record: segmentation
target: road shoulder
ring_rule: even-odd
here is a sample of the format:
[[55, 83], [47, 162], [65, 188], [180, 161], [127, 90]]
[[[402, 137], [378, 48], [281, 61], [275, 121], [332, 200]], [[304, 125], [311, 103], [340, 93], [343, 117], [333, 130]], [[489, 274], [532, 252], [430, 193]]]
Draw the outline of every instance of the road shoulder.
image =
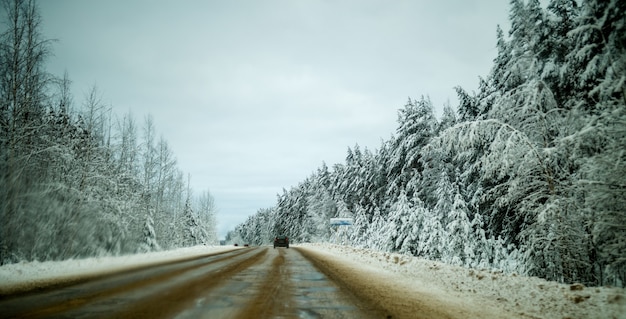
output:
[[107, 256], [59, 261], [33, 262], [25, 262], [0, 266], [0, 296], [25, 293], [69, 285], [114, 273], [136, 269], [162, 263], [171, 262], [226, 252], [232, 250], [245, 248], [228, 246], [208, 246], [200, 245], [198, 246], [190, 247], [173, 250], [120, 256]]
[[470, 296], [462, 299], [450, 294], [442, 287], [438, 287], [431, 282], [426, 283], [416, 278], [410, 278], [403, 274], [396, 273], [379, 268], [345, 256], [338, 255], [313, 246], [300, 246], [295, 248], [314, 263], [319, 269], [334, 280], [352, 291], [360, 298], [375, 304], [380, 308], [385, 309], [391, 318], [499, 318], [526, 318], [488, 305], [479, 303]]

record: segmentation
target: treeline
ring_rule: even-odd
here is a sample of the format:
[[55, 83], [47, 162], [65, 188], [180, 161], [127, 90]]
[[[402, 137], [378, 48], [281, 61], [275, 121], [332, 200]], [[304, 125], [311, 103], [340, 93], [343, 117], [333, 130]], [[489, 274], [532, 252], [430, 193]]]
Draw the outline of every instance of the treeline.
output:
[[183, 173], [178, 169], [175, 157], [164, 138], [158, 138], [152, 119], [148, 116], [140, 126], [129, 113], [119, 118], [103, 103], [95, 86], [76, 111], [71, 93], [71, 82], [67, 74], [60, 78], [45, 72], [46, 59], [51, 52], [52, 42], [41, 37], [42, 21], [35, 0], [2, 0], [4, 28], [0, 37], [0, 221], [0, 264], [29, 260], [54, 260], [108, 254], [122, 254], [217, 242], [214, 201], [208, 191], [194, 197]]
[[[626, 1], [583, 0], [580, 4], [571, 0], [553, 0], [543, 9], [537, 0], [511, 0], [511, 29], [507, 38], [498, 27], [497, 40], [498, 53], [489, 76], [480, 79], [478, 92], [469, 93], [461, 88], [456, 89], [460, 102], [455, 111], [447, 105], [440, 119], [435, 118], [429, 98], [411, 99], [399, 111], [397, 133], [374, 151], [356, 146], [349, 148], [345, 163], [321, 167], [306, 180], [279, 195], [275, 207], [260, 210], [228, 235], [228, 239], [266, 245], [276, 233], [286, 233], [295, 242], [331, 241], [388, 251], [400, 252], [469, 267], [493, 268], [565, 282], [580, 282], [591, 285], [609, 284], [623, 287], [626, 282], [626, 16]], [[354, 226], [333, 228], [328, 225], [330, 217], [352, 217]]]

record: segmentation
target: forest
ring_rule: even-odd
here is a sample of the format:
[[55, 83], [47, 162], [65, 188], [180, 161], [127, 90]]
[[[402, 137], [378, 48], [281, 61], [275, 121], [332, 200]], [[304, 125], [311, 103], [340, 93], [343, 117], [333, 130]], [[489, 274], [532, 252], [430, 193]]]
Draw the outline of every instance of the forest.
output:
[[196, 245], [217, 243], [214, 199], [208, 191], [195, 195], [189, 184], [189, 178], [177, 166], [176, 159], [164, 137], [158, 138], [153, 120], [149, 115], [139, 124], [130, 113], [120, 116], [113, 114], [111, 106], [104, 103], [96, 85], [79, 103], [71, 94], [71, 81], [67, 73], [62, 76], [46, 73], [46, 60], [52, 53], [54, 41], [42, 37], [43, 21], [35, 0], [2, 0], [0, 47], [0, 221], [0, 265], [24, 261], [58, 260], [91, 256], [127, 254]]
[[[479, 79], [478, 92], [469, 92], [457, 86], [458, 106], [445, 105], [442, 116], [436, 117], [429, 97], [411, 98], [399, 109], [397, 131], [374, 151], [357, 145], [348, 148], [345, 162], [328, 166], [324, 164], [303, 181], [278, 195], [275, 206], [260, 209], [227, 235], [227, 241], [267, 245], [278, 232], [290, 236], [292, 242], [330, 242], [422, 257], [455, 265], [542, 277], [560, 282], [620, 286], [626, 285], [626, 18], [626, 2], [617, 0], [551, 0], [544, 9], [537, 0], [510, 0], [510, 29], [507, 35], [497, 27], [497, 55], [487, 76]], [[353, 218], [353, 226], [331, 227], [328, 220], [334, 217]]]

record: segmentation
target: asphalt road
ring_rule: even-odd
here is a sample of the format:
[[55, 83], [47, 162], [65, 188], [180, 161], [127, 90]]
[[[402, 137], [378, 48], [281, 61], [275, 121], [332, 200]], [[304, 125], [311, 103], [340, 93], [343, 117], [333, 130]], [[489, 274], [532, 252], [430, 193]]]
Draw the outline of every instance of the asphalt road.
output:
[[251, 247], [177, 262], [153, 266], [94, 279], [70, 286], [60, 287], [34, 293], [3, 297], [0, 301], [0, 318], [397, 318], [365, 299], [358, 299], [359, 292], [340, 282], [334, 281], [315, 266], [321, 264], [311, 255], [306, 255], [297, 248]]

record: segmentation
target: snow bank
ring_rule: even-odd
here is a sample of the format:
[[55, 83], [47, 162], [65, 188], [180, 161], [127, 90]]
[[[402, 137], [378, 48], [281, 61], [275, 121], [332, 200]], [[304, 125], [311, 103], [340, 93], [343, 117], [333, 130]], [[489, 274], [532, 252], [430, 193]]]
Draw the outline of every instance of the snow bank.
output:
[[172, 250], [131, 255], [99, 257], [80, 259], [73, 259], [62, 261], [26, 262], [0, 266], [0, 295], [15, 293], [57, 285], [62, 285], [110, 273], [137, 268], [153, 264], [221, 252], [239, 248], [230, 246], [208, 246], [201, 245], [197, 246]]
[[[329, 244], [301, 244], [303, 248], [332, 254], [338, 259], [359, 263], [369, 268], [373, 267], [393, 275], [400, 275], [402, 282], [398, 282], [398, 286], [411, 284], [439, 295], [440, 300], [465, 300], [477, 310], [481, 308], [500, 309], [504, 312], [518, 314], [520, 318], [570, 318], [626, 318], [626, 290], [621, 288], [599, 287], [585, 287], [579, 284], [571, 285], [561, 284], [534, 277], [527, 277], [456, 267], [420, 258], [403, 255]], [[397, 280], [398, 276], [389, 276], [390, 280]]]

